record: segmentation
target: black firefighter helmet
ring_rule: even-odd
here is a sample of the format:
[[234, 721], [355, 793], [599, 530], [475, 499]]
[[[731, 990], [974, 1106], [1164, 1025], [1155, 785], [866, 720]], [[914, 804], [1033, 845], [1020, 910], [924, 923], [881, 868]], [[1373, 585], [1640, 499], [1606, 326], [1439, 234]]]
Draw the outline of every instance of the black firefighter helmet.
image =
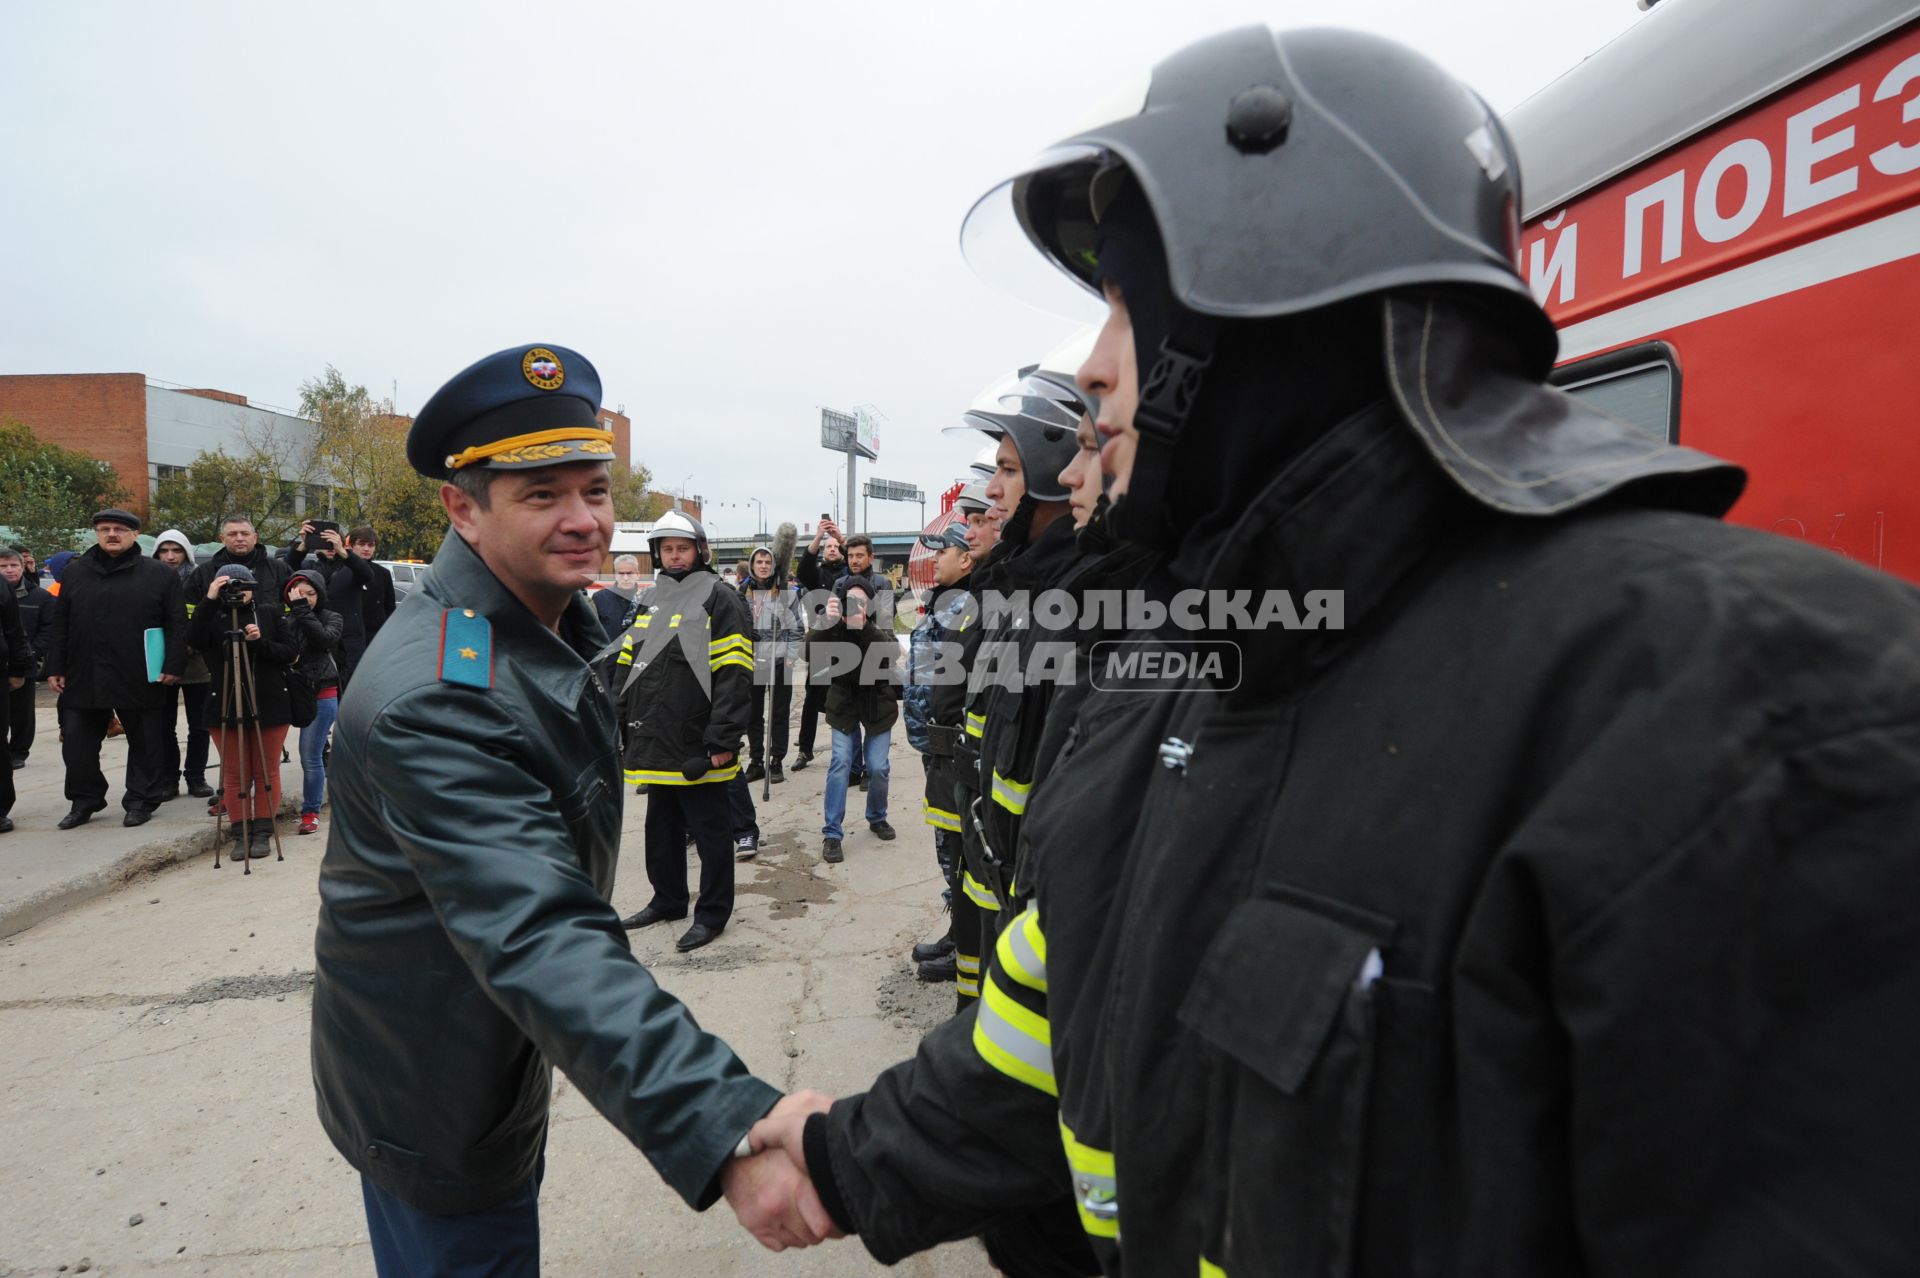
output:
[[961, 230], [970, 261], [993, 256], [978, 246], [1004, 236], [1009, 223], [1070, 278], [1092, 290], [1101, 213], [1129, 176], [1139, 185], [1161, 232], [1173, 298], [1191, 312], [1223, 319], [1275, 317], [1309, 311], [1362, 295], [1409, 287], [1466, 284], [1511, 305], [1511, 323], [1526, 331], [1526, 347], [1544, 372], [1558, 347], [1554, 331], [1517, 271], [1520, 182], [1517, 156], [1500, 122], [1482, 99], [1424, 56], [1382, 37], [1348, 30], [1318, 29], [1277, 32], [1256, 25], [1223, 33], [1188, 46], [1155, 66], [1144, 96], [1131, 112], [1067, 138], [977, 202]]

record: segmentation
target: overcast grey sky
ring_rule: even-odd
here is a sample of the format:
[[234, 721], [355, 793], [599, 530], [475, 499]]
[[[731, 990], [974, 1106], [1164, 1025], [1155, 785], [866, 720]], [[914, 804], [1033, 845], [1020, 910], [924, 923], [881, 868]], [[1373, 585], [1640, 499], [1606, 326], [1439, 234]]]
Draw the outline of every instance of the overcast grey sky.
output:
[[[286, 407], [327, 363], [412, 413], [446, 377], [480, 356], [517, 343], [558, 342], [586, 353], [635, 423], [635, 453], [662, 485], [704, 495], [717, 534], [751, 532], [757, 496], [773, 519], [814, 520], [844, 475], [843, 459], [818, 448], [817, 407], [871, 404], [885, 415], [879, 460], [861, 473], [944, 489], [976, 448], [940, 433], [984, 386], [1067, 338], [1075, 327], [996, 292], [971, 275], [957, 249], [959, 223], [973, 200], [1184, 42], [1235, 25], [1349, 25], [1389, 34], [1431, 55], [1506, 110], [1643, 17], [1629, 0], [1354, 0], [1335, 6], [1214, 0], [931, 4], [848, 0], [726, 5], [386, 3], [65, 3], [16, 11], [0, 44], [0, 372], [134, 372]], [[913, 525], [916, 507], [874, 505], [875, 528]]]

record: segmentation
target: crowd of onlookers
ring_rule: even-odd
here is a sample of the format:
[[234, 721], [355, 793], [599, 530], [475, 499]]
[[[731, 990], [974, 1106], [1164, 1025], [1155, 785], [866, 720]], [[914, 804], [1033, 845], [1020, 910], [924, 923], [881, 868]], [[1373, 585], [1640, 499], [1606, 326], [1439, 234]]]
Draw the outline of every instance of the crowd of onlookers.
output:
[[[44, 684], [55, 697], [67, 811], [57, 828], [71, 831], [107, 808], [111, 784], [100, 763], [104, 741], [123, 737], [128, 752], [120, 797], [124, 826], [144, 825], [162, 804], [185, 796], [207, 801], [209, 815], [225, 816], [236, 857], [270, 855], [281, 765], [297, 755], [302, 775], [298, 830], [316, 833], [325, 799], [329, 735], [359, 659], [397, 604], [392, 575], [377, 561], [374, 530], [308, 520], [284, 550], [269, 549], [244, 515], [222, 520], [217, 550], [201, 555], [179, 530], [163, 530], [143, 549], [138, 514], [110, 508], [94, 516], [94, 546], [37, 560], [28, 546], [0, 546], [0, 656], [10, 679], [4, 741], [12, 768], [0, 776], [0, 834], [12, 829], [13, 772], [34, 758], [37, 690]], [[764, 545], [724, 575], [751, 610], [755, 668], [745, 766], [729, 789], [733, 854], [743, 860], [756, 854], [760, 834], [749, 784], [787, 780], [789, 744], [794, 772], [813, 764], [822, 717], [830, 732], [822, 827], [824, 860], [842, 860], [847, 794], [864, 791], [866, 823], [877, 839], [888, 840], [888, 751], [899, 695], [897, 680], [866, 663], [825, 671], [816, 644], [892, 645], [889, 580], [880, 573], [865, 535], [846, 536], [827, 519], [795, 560], [779, 564]], [[590, 600], [610, 639], [625, 631], [644, 583], [638, 559], [621, 555], [611, 583]], [[825, 592], [825, 615], [806, 616], [803, 591]]]
[[[121, 797], [124, 826], [142, 826], [165, 803], [186, 796], [207, 800], [209, 815], [225, 817], [236, 858], [269, 855], [280, 802], [279, 771], [295, 728], [302, 775], [299, 832], [316, 833], [325, 796], [328, 736], [355, 665], [397, 603], [391, 573], [374, 560], [378, 542], [370, 526], [346, 530], [328, 521], [305, 521], [291, 544], [277, 554], [261, 544], [252, 521], [236, 514], [221, 521], [218, 549], [202, 560], [179, 530], [164, 530], [143, 550], [140, 516], [118, 508], [99, 511], [93, 519], [93, 547], [57, 553], [39, 564], [28, 547], [0, 547], [0, 655], [10, 682], [4, 741], [11, 766], [0, 777], [0, 834], [13, 829], [14, 771], [27, 767], [36, 743], [35, 702], [40, 683], [55, 695], [65, 796], [70, 806], [57, 828], [73, 830], [107, 807], [110, 784], [100, 764], [104, 740], [123, 736], [128, 752]], [[209, 784], [209, 767], [218, 762], [221, 788]]]

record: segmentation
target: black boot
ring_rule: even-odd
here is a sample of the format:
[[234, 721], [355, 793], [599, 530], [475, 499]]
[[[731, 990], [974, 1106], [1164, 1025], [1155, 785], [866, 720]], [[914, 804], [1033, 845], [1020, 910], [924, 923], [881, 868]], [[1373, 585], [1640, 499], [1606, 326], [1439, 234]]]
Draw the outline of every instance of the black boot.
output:
[[749, 783], [760, 781], [765, 775], [765, 770], [761, 760], [755, 759], [750, 764], [744, 775], [744, 780]]
[[948, 952], [945, 956], [921, 962], [917, 966], [918, 980], [929, 983], [954, 982], [957, 978], [957, 955], [953, 952]]
[[943, 937], [938, 940], [916, 944], [912, 951], [912, 959], [918, 963], [928, 962], [954, 953], [956, 948], [955, 942], [949, 937]]
[[274, 822], [270, 819], [254, 819], [249, 824], [249, 859], [267, 859], [273, 855]]

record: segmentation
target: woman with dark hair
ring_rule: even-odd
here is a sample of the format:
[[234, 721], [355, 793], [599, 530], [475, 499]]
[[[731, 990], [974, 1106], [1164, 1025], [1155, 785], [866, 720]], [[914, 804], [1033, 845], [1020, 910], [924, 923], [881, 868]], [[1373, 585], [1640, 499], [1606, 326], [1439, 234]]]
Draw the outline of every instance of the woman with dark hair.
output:
[[306, 568], [293, 574], [282, 593], [296, 654], [291, 665], [291, 676], [304, 679], [315, 691], [315, 717], [301, 729], [299, 747], [304, 778], [299, 833], [303, 835], [317, 833], [319, 811], [325, 796], [327, 740], [338, 714], [339, 676], [334, 654], [344, 631], [344, 617], [326, 607], [326, 588], [320, 572]]

